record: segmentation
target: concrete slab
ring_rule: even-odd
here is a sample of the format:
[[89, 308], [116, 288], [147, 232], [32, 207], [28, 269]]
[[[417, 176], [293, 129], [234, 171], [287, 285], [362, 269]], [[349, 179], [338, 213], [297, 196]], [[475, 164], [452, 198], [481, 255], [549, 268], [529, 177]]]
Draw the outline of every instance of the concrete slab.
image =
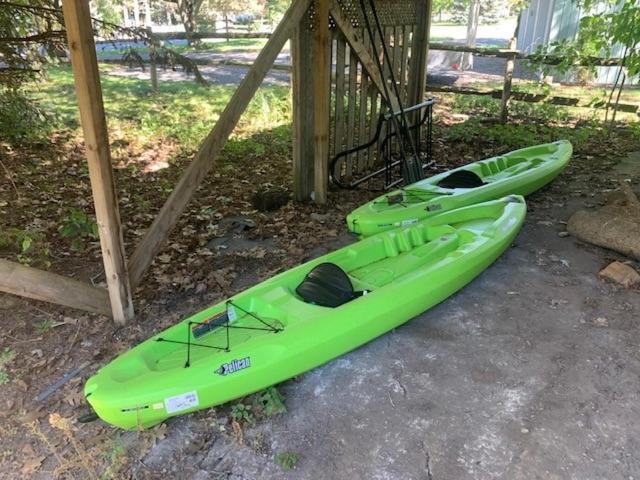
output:
[[[591, 199], [593, 172], [583, 168], [566, 174], [549, 188], [529, 198], [530, 213], [515, 245], [470, 285], [440, 305], [365, 346], [281, 386], [289, 412], [245, 430], [244, 447], [229, 448], [229, 435], [216, 432], [217, 439], [198, 456], [185, 457], [183, 441], [174, 441], [168, 452], [161, 442], [151, 454], [183, 459], [191, 476], [222, 475], [226, 478], [265, 479], [477, 479], [631, 479], [640, 477], [640, 351], [638, 347], [640, 294], [599, 281], [597, 274], [612, 254], [578, 244], [570, 237], [558, 236], [570, 214]], [[286, 473], [273, 463], [274, 452], [295, 451], [302, 457], [295, 469]], [[174, 420], [169, 427], [177, 431], [197, 429], [206, 420], [193, 416]]]

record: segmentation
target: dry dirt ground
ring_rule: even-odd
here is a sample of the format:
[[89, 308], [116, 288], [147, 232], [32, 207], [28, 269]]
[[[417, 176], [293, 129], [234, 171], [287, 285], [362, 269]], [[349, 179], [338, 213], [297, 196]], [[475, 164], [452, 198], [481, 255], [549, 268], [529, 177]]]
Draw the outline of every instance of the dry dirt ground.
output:
[[[364, 198], [340, 193], [326, 210], [290, 205], [276, 213], [255, 216], [256, 229], [231, 234], [231, 243], [242, 247], [199, 264], [160, 260], [153, 268], [151, 286], [161, 294], [142, 292], [138, 323], [119, 330], [101, 318], [9, 296], [0, 296], [1, 345], [16, 355], [2, 365], [9, 381], [0, 387], [0, 478], [89, 478], [358, 479], [640, 479], [640, 348], [640, 293], [600, 281], [596, 273], [618, 255], [564, 237], [565, 222], [576, 209], [596, 207], [615, 184], [607, 178], [621, 159], [579, 151], [567, 171], [548, 188], [529, 197], [527, 222], [512, 248], [466, 288], [437, 307], [363, 347], [280, 386], [288, 412], [268, 418], [258, 412], [254, 424], [232, 422], [229, 405], [172, 420], [150, 431], [123, 433], [98, 422], [81, 426], [72, 421], [83, 409], [82, 384], [90, 374], [115, 355], [185, 315], [283, 268], [286, 255], [297, 262], [353, 240], [345, 232], [341, 218]], [[44, 402], [33, 398], [67, 372], [88, 361], [89, 367]], [[275, 453], [294, 453], [300, 458], [289, 472], [273, 461]], [[640, 181], [640, 169], [633, 159], [620, 172]], [[185, 280], [185, 271], [224, 272], [210, 278], [196, 273]], [[50, 318], [56, 325], [40, 333], [35, 325]], [[304, 223], [307, 238], [290, 233]]]

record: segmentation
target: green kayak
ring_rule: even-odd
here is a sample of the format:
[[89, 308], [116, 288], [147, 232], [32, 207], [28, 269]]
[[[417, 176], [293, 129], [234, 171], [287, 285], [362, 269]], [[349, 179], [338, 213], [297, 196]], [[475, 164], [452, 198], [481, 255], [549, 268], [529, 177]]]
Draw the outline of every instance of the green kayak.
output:
[[348, 228], [353, 232], [366, 237], [390, 229], [409, 225], [432, 215], [481, 202], [499, 198], [510, 194], [527, 195], [539, 189], [553, 180], [568, 165], [572, 152], [572, 145], [565, 140], [552, 143], [538, 145], [514, 151], [504, 155], [483, 160], [430, 177], [379, 197], [351, 212], [347, 217]]
[[123, 354], [98, 371], [85, 385], [85, 396], [97, 415], [105, 421], [125, 429], [149, 427], [173, 416], [217, 405], [250, 394], [319, 366], [395, 328], [456, 292], [484, 270], [510, 245], [524, 221], [526, 206], [522, 197], [510, 196], [437, 215], [405, 228], [388, 231], [360, 241], [280, 274], [182, 321]]

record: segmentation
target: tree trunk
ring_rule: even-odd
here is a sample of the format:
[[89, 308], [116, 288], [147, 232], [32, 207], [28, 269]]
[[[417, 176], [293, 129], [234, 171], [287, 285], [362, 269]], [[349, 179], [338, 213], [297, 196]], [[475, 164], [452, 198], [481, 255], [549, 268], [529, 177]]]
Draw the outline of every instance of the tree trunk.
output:
[[228, 42], [230, 41], [229, 36], [229, 21], [227, 13], [224, 13], [225, 30], [226, 30], [227, 37], [226, 41]]
[[140, 9], [139, 0], [133, 0], [133, 6], [134, 22], [134, 26], [139, 28], [140, 24]]
[[151, 5], [150, 0], [145, 0], [145, 26], [149, 27], [152, 26], [153, 22], [152, 23]]
[[[471, 0], [469, 9], [467, 29], [466, 44], [469, 47], [475, 47], [480, 10], [480, 0]], [[469, 53], [464, 53], [462, 59], [460, 67], [461, 70], [468, 70], [473, 68], [473, 54]]]
[[189, 45], [197, 44], [197, 40], [193, 39], [192, 35], [196, 30], [196, 22], [197, 8], [199, 5], [196, 0], [179, 0], [177, 4], [179, 14], [187, 35], [187, 40]]
[[130, 22], [128, 9], [126, 5], [123, 5], [122, 7], [123, 19], [123, 25], [126, 27], [130, 26]]

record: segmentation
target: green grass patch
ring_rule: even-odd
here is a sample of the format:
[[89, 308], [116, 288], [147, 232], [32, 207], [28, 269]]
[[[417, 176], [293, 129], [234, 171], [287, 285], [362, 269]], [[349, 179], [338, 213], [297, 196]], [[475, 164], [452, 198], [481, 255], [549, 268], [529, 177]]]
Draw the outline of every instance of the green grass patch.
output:
[[279, 452], [274, 455], [274, 462], [280, 466], [284, 470], [292, 470], [296, 466], [300, 459], [300, 454], [296, 452]]
[[3, 385], [9, 382], [10, 380], [8, 373], [6, 369], [9, 363], [13, 361], [16, 355], [15, 351], [6, 346], [0, 355], [0, 385]]
[[[110, 131], [120, 137], [135, 139], [142, 147], [157, 140], [167, 138], [174, 140], [187, 150], [196, 148], [215, 124], [235, 90], [235, 86], [217, 85], [203, 86], [191, 81], [166, 81], [160, 83], [158, 92], [153, 92], [149, 81], [121, 77], [109, 74], [115, 67], [108, 66], [101, 69], [101, 79], [105, 109]], [[234, 133], [234, 138], [244, 138], [259, 131], [291, 123], [291, 104], [289, 87], [265, 86], [260, 89], [251, 102]], [[58, 128], [79, 128], [79, 115], [70, 67], [58, 67], [50, 70], [47, 80], [31, 90], [30, 94], [44, 110], [54, 112]]]
[[[221, 53], [244, 52], [259, 51], [266, 43], [267, 39], [257, 38], [259, 39], [231, 39], [227, 41], [224, 39], [211, 39], [205, 40], [194, 46], [184, 45], [166, 45], [177, 53], [185, 54], [194, 53]], [[114, 56], [123, 55], [128, 52], [130, 48], [113, 48], [113, 46], [107, 44], [97, 48], [97, 55], [98, 59], [111, 58]], [[149, 48], [145, 46], [131, 48], [134, 50], [141, 55], [149, 53]]]

